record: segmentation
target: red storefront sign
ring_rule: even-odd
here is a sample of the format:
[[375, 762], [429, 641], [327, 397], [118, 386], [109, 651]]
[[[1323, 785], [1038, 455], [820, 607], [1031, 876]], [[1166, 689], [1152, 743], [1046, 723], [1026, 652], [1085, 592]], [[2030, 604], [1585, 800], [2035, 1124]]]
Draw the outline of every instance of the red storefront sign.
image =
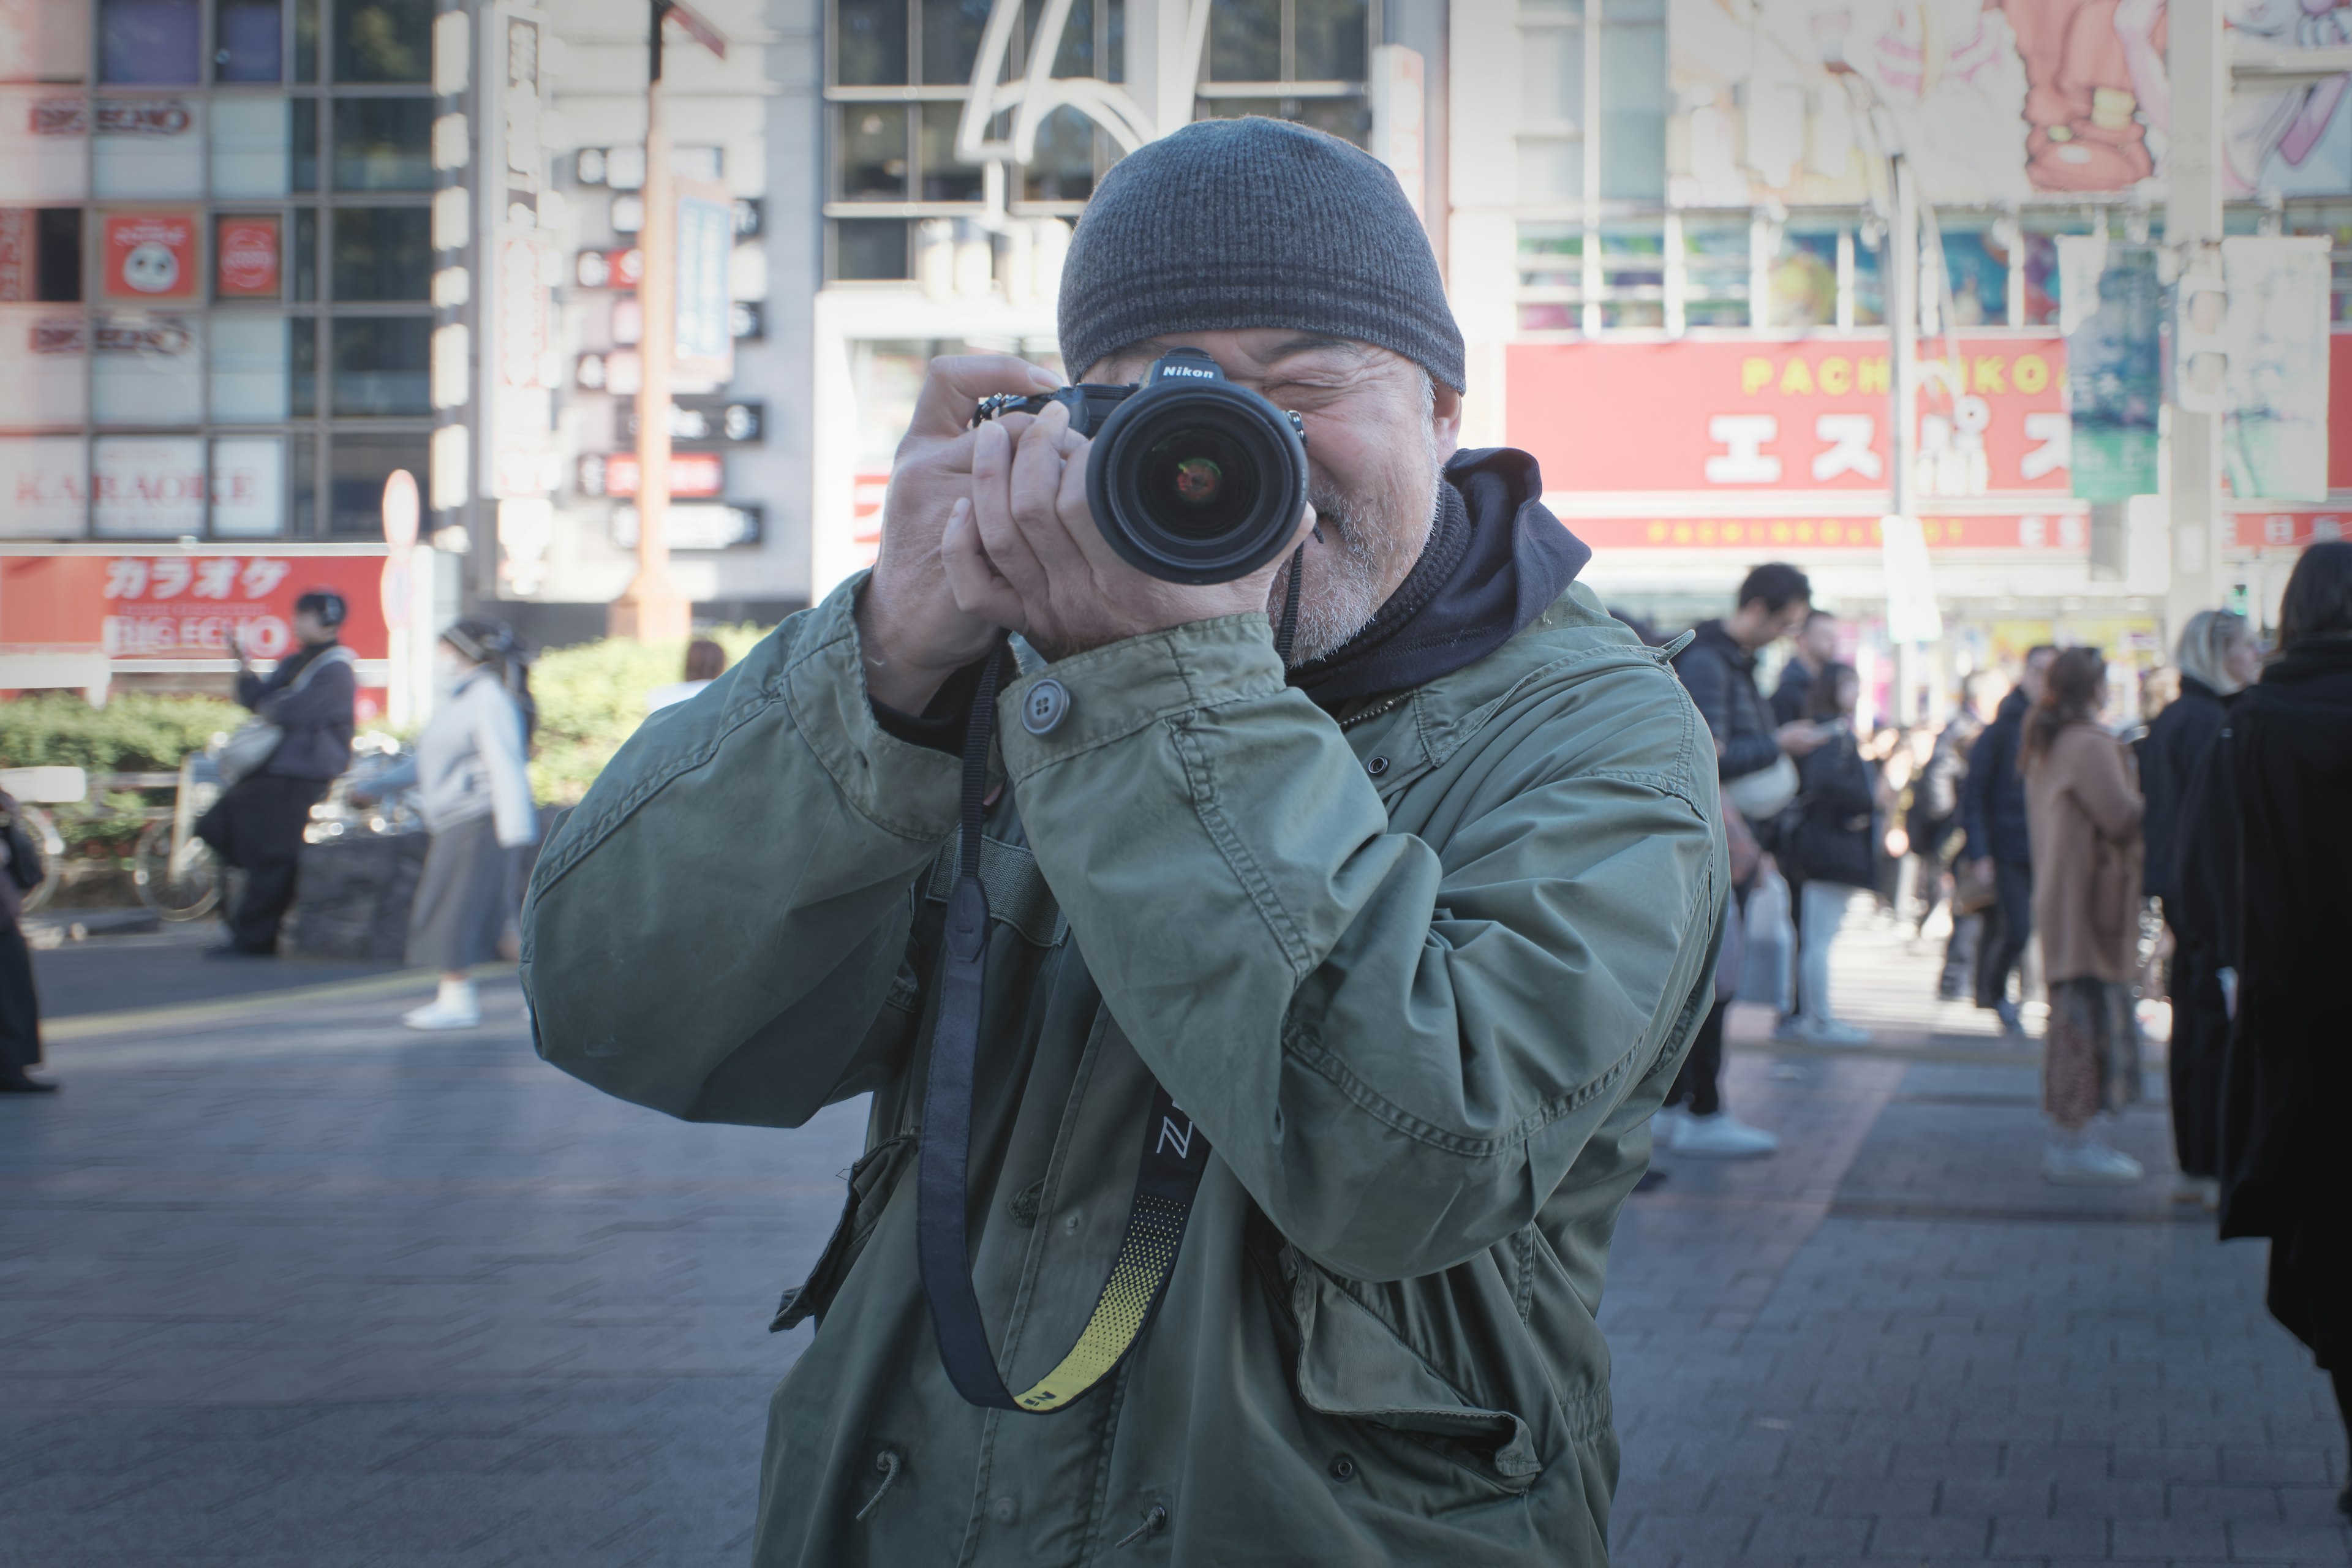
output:
[[0, 642], [18, 646], [101, 647], [117, 661], [228, 658], [232, 635], [257, 659], [280, 658], [296, 645], [290, 626], [296, 598], [320, 587], [340, 593], [350, 609], [341, 637], [363, 660], [387, 658], [388, 639], [381, 602], [382, 553], [326, 556], [174, 553], [0, 556]]
[[2242, 510], [2235, 513], [2232, 539], [2240, 550], [2278, 549], [2298, 551], [2313, 542], [2334, 542], [2352, 536], [2352, 508], [2259, 511]]
[[[669, 461], [670, 492], [676, 498], [714, 498], [723, 493], [725, 487], [724, 458], [717, 452], [673, 452]], [[632, 453], [592, 455], [582, 458], [582, 488], [584, 494], [633, 498], [640, 492], [642, 476], [638, 458]]]
[[187, 213], [163, 214], [108, 214], [103, 220], [103, 278], [105, 293], [115, 298], [137, 300], [189, 299], [196, 292], [197, 263], [194, 216]]
[[273, 216], [226, 217], [220, 218], [216, 235], [215, 275], [217, 294], [223, 299], [277, 298], [280, 292], [280, 242], [279, 219]]
[[[1774, 342], [1549, 342], [1511, 344], [1507, 358], [1507, 442], [1537, 456], [1549, 492], [1700, 492], [1732, 509], [1742, 495], [1888, 490], [1889, 359], [1884, 337], [1855, 335]], [[1960, 493], [2069, 493], [2068, 434], [2063, 402], [2064, 347], [2055, 335], [2007, 333], [1962, 337], [1950, 375], [1923, 377], [1923, 445], [1953, 452], [1961, 473], [1980, 459], [1980, 484]]]

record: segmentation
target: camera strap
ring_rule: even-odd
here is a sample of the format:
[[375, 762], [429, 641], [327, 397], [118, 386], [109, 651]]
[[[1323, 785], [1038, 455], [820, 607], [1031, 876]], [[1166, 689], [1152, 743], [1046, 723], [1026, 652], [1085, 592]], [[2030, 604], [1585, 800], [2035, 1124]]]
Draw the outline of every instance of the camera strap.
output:
[[976, 1056], [982, 1020], [990, 912], [979, 872], [987, 767], [1001, 669], [1009, 653], [1001, 647], [983, 671], [970, 718], [963, 758], [959, 866], [945, 921], [940, 997], [924, 1097], [918, 1183], [919, 1261], [941, 1362], [959, 1394], [975, 1405], [1034, 1413], [1064, 1409], [1112, 1372], [1140, 1339], [1171, 1277], [1210, 1149], [1206, 1137], [1156, 1081], [1145, 1125], [1142, 1155], [1124, 1234], [1092, 1313], [1073, 1347], [1044, 1378], [1016, 1395], [1008, 1390], [997, 1368], [969, 1270], [967, 1182]]

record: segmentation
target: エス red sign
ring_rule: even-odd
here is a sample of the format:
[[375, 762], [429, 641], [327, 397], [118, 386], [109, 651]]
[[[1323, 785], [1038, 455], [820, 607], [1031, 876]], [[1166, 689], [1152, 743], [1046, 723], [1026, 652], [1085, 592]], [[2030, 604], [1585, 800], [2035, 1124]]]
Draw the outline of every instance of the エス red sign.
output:
[[245, 216], [221, 218], [217, 231], [215, 264], [216, 291], [221, 298], [277, 298], [280, 291], [279, 220], [275, 216]]
[[194, 216], [189, 213], [164, 214], [110, 214], [103, 218], [105, 290], [111, 297], [136, 300], [186, 299], [196, 293], [197, 274]]

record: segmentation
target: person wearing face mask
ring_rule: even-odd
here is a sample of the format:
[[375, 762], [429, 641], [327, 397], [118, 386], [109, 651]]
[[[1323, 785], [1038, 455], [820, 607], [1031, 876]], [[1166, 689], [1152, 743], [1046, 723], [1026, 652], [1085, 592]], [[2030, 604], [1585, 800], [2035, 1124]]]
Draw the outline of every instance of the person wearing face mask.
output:
[[356, 686], [352, 654], [338, 642], [347, 609], [341, 595], [317, 589], [299, 597], [289, 626], [299, 646], [265, 678], [251, 670], [243, 643], [231, 639], [237, 664], [236, 700], [283, 732], [265, 763], [236, 783], [198, 821], [194, 830], [221, 860], [247, 873], [243, 894], [225, 913], [228, 940], [209, 953], [224, 957], [274, 956], [281, 921], [296, 895], [299, 859], [310, 809], [349, 764], [355, 721]]
[[445, 631], [436, 651], [438, 701], [410, 758], [373, 781], [364, 798], [421, 785], [421, 809], [433, 839], [412, 910], [407, 963], [440, 972], [436, 999], [404, 1015], [407, 1026], [422, 1030], [468, 1028], [480, 1024], [479, 1003], [469, 973], [473, 966], [497, 959], [519, 902], [518, 852], [536, 840], [539, 826], [528, 770], [527, 742], [537, 714], [529, 691], [527, 663], [509, 626], [464, 619]]

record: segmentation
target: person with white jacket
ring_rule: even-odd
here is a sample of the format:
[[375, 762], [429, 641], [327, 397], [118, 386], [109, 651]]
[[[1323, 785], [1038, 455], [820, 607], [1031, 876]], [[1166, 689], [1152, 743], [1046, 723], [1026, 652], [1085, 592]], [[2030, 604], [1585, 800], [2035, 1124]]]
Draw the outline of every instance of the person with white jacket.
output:
[[527, 742], [534, 713], [528, 685], [527, 664], [509, 626], [465, 619], [446, 630], [436, 651], [440, 700], [417, 741], [413, 757], [371, 783], [372, 796], [411, 786], [421, 787], [421, 812], [433, 838], [411, 915], [407, 961], [412, 967], [435, 967], [442, 975], [436, 999], [404, 1015], [407, 1026], [422, 1030], [468, 1028], [480, 1024], [479, 1004], [470, 975], [472, 966], [496, 959], [520, 904], [519, 852], [538, 838], [537, 813], [527, 769]]

